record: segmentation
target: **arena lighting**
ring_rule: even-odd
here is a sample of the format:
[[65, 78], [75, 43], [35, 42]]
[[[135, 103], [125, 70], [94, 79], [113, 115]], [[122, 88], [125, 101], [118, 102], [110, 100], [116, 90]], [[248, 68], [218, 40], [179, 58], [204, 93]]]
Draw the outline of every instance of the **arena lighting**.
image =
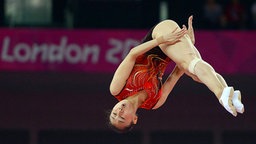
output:
[[169, 7], [168, 9], [168, 3], [164, 1], [161, 1], [159, 5], [159, 16], [160, 20], [163, 20], [168, 19], [169, 15], [168, 14], [169, 9], [168, 11]]
[[42, 6], [43, 2], [43, 0], [28, 0], [31, 5], [31, 6], [36, 7], [38, 7]]

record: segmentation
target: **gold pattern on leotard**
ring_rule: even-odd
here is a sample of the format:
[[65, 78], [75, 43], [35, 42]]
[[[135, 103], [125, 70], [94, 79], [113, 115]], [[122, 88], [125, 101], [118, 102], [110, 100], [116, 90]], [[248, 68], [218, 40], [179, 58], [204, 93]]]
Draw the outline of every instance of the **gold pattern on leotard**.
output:
[[144, 108], [149, 109], [153, 107], [161, 96], [159, 93], [161, 88], [161, 80], [165, 69], [169, 62], [169, 58], [164, 59], [155, 54], [150, 54], [148, 55], [142, 55], [137, 58], [136, 61], [135, 65], [130, 75], [124, 88], [117, 97], [117, 99], [121, 100], [133, 95], [134, 94], [139, 91], [144, 90], [147, 92], [148, 96], [147, 100], [143, 103], [141, 107]]

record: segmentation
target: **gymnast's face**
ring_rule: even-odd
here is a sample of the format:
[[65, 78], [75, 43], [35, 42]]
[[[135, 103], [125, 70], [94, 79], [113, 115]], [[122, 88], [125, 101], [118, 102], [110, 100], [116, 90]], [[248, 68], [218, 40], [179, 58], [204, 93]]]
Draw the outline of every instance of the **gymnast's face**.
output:
[[113, 108], [109, 118], [110, 118], [110, 120], [111, 124], [120, 129], [123, 129], [130, 125], [131, 123], [136, 124], [138, 116], [137, 118], [136, 112], [133, 107], [131, 103], [127, 100], [123, 100], [119, 102], [113, 107]]

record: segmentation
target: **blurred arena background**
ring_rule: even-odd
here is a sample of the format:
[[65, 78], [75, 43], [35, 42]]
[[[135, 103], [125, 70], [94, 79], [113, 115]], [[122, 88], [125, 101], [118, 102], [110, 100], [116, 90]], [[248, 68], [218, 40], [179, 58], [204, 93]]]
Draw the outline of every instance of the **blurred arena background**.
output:
[[[255, 105], [256, 65], [256, 0], [251, 0], [0, 0], [0, 144], [151, 144], [256, 144], [256, 109]], [[187, 24], [187, 19], [190, 15], [194, 15], [194, 24], [196, 39], [196, 44], [204, 59], [213, 65], [217, 71], [223, 75], [229, 84], [241, 90], [246, 110], [243, 115], [239, 115], [235, 118], [224, 110], [215, 97], [206, 87], [193, 81], [186, 76], [182, 77], [175, 87], [165, 105], [159, 109], [153, 111], [139, 110], [139, 123], [132, 132], [125, 134], [117, 134], [108, 129], [107, 118], [107, 111], [112, 108], [116, 101], [110, 94], [108, 88], [114, 71], [118, 64], [131, 48], [139, 43], [149, 28], [161, 20], [168, 19], [174, 19], [179, 25]]]

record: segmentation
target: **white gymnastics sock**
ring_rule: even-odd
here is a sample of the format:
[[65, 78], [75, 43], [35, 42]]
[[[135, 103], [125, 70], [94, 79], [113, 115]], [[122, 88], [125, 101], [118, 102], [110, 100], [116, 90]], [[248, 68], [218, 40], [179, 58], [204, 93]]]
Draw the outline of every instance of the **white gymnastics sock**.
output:
[[233, 87], [225, 87], [219, 100], [219, 101], [223, 106], [226, 110], [234, 116], [237, 116], [237, 113], [232, 103], [232, 102], [234, 91]]
[[241, 92], [239, 90], [235, 90], [234, 93], [234, 95], [232, 101], [235, 108], [237, 112], [242, 113], [244, 112], [244, 106], [241, 101]]

